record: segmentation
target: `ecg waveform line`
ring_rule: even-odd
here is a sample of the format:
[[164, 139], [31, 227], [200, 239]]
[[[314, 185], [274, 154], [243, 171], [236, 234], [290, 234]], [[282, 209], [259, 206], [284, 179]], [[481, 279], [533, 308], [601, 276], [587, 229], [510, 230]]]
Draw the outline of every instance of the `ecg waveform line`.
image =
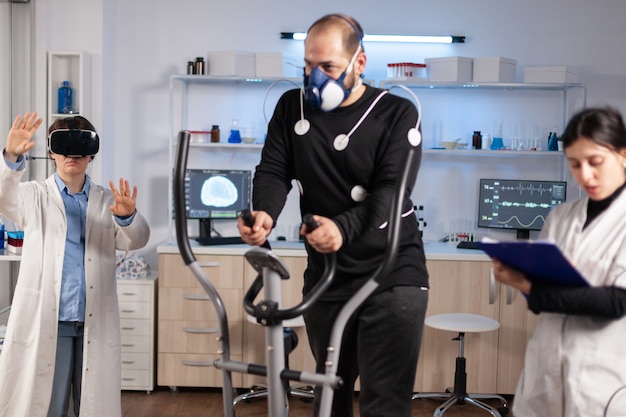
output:
[[537, 219], [541, 219], [542, 223], [542, 225], [545, 221], [545, 217], [541, 215], [537, 215], [530, 223], [526, 224], [522, 223], [518, 216], [514, 215], [505, 221], [498, 221], [499, 224], [503, 224], [504, 225], [508, 224], [515, 219], [518, 223], [524, 227], [529, 227], [537, 221]]
[[500, 206], [509, 207], [516, 207], [535, 208], [539, 207], [542, 208], [547, 209], [552, 207], [552, 205], [547, 203], [542, 203], [526, 202], [522, 203], [514, 202], [504, 201], [498, 204], [502, 205]]
[[536, 187], [531, 184], [525, 188], [522, 183], [518, 183], [520, 184], [516, 186], [503, 186], [499, 187], [500, 190], [509, 192], [513, 191], [517, 191], [521, 194], [526, 191], [533, 195], [534, 192], [539, 192], [540, 195], [543, 195], [544, 192], [552, 193], [552, 187], [545, 188], [541, 185], [538, 187]]

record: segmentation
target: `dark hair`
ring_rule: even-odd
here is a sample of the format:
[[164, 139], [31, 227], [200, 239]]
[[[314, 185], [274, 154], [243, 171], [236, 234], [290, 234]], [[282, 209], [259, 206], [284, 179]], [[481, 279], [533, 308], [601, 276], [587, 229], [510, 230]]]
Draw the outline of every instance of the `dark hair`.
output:
[[623, 119], [619, 111], [611, 107], [597, 107], [584, 109], [573, 116], [569, 122], [561, 138], [563, 142], [563, 147], [567, 148], [581, 138], [585, 138], [590, 140], [601, 146], [617, 151], [626, 148], [626, 130]]
[[85, 117], [79, 116], [72, 116], [74, 117], [69, 117], [55, 120], [49, 127], [48, 134], [55, 130], [62, 129], [69, 129], [90, 130], [96, 132], [96, 130], [92, 123], [88, 121]]
[[344, 50], [354, 54], [360, 44], [361, 50], [364, 51], [362, 43], [364, 33], [360, 24], [353, 17], [343, 14], [328, 14], [315, 21], [310, 27], [307, 32], [307, 36], [313, 29], [321, 30], [340, 25], [342, 28]]

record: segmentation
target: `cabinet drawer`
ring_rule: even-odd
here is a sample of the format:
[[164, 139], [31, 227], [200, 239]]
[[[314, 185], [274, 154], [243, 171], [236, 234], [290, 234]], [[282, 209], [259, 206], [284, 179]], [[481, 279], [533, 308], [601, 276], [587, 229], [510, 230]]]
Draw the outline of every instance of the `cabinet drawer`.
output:
[[126, 336], [122, 338], [121, 347], [122, 352], [133, 352], [148, 353], [151, 351], [150, 347], [150, 337], [146, 336]]
[[[174, 354], [160, 353], [158, 359], [157, 384], [163, 386], [181, 386], [204, 387], [223, 387], [223, 376], [222, 371], [213, 367], [213, 362], [221, 356], [215, 355]], [[232, 372], [232, 378], [233, 388], [242, 387], [242, 373]], [[242, 361], [241, 355], [231, 355], [231, 359], [235, 361]]]
[[122, 352], [122, 361], [121, 365], [123, 370], [135, 370], [139, 369], [144, 370], [149, 370], [152, 368], [151, 359], [151, 355], [148, 353], [138, 353]]
[[[234, 288], [239, 289], [243, 288], [244, 270], [244, 263], [241, 255], [234, 256], [222, 255], [198, 255], [196, 258], [202, 269], [214, 286], [220, 289]], [[194, 288], [202, 288], [192, 271], [185, 265], [180, 255], [168, 254], [161, 254], [159, 257], [159, 288], [175, 287]]]
[[121, 376], [121, 381], [122, 389], [135, 388], [143, 388], [150, 389], [154, 388], [150, 385], [150, 371], [146, 370], [128, 370], [122, 369]]
[[152, 304], [147, 302], [125, 302], [119, 301], [120, 315], [121, 318], [140, 319], [150, 319], [152, 316]]
[[[218, 330], [218, 323], [213, 321], [165, 321], [159, 320], [158, 337], [158, 352], [173, 353], [216, 354], [221, 348], [221, 343], [217, 340]], [[229, 333], [231, 354], [242, 355], [243, 322], [231, 322], [229, 325]]]
[[123, 339], [128, 336], [149, 336], [151, 333], [153, 322], [147, 319], [131, 319], [125, 318], [120, 320], [121, 334]]
[[118, 285], [117, 290], [118, 294], [118, 298], [120, 302], [148, 302], [152, 301], [152, 295], [153, 287], [152, 285], [130, 284], [125, 283], [120, 285], [118, 280]]
[[[158, 312], [159, 320], [218, 320], [213, 303], [203, 289], [199, 288], [182, 287], [180, 288], [166, 287], [160, 289], [159, 295]], [[242, 305], [243, 293], [242, 289], [220, 289], [219, 292], [227, 312], [229, 321], [243, 321], [243, 309]]]

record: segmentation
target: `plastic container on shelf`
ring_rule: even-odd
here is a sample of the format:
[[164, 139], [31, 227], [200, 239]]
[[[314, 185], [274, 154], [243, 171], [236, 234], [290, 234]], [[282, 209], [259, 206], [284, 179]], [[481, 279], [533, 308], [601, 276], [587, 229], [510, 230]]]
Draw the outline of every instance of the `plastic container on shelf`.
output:
[[60, 86], [58, 90], [58, 110], [57, 108], [59, 114], [69, 114], [73, 113], [73, 92], [69, 81], [63, 81]]
[[391, 79], [408, 80], [414, 80], [425, 79], [427, 78], [426, 65], [417, 63], [404, 62], [402, 63], [391, 63], [387, 64], [387, 78]]

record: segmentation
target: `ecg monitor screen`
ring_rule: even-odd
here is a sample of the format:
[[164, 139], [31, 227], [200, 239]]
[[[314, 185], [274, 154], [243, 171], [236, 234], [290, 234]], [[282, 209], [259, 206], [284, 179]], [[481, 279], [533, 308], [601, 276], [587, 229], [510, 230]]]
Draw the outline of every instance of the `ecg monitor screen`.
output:
[[235, 219], [241, 210], [250, 207], [251, 185], [251, 171], [223, 170], [209, 170], [187, 169], [185, 173], [185, 196], [187, 219]]
[[566, 201], [566, 195], [567, 183], [563, 181], [544, 181], [489, 179], [480, 179], [478, 218], [478, 227], [526, 230], [541, 230], [549, 211], [555, 206]]

